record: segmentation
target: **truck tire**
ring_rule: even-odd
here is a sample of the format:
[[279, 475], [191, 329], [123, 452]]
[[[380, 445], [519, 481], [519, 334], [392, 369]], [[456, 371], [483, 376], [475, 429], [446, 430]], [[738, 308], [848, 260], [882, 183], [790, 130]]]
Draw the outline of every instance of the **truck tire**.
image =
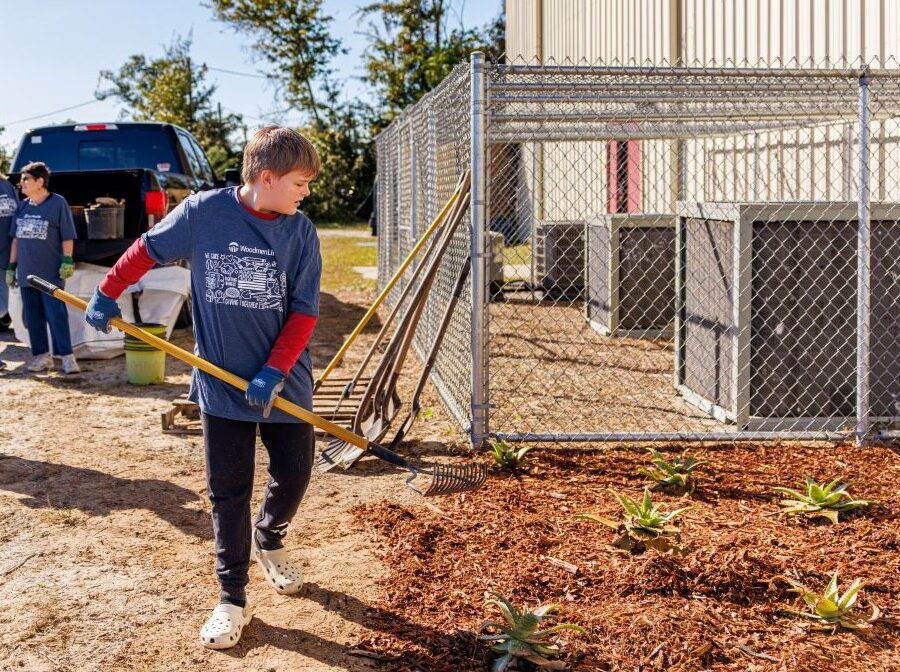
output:
[[192, 311], [192, 306], [191, 297], [188, 296], [183, 303], [180, 310], [175, 324], [175, 328], [189, 328], [193, 326]]

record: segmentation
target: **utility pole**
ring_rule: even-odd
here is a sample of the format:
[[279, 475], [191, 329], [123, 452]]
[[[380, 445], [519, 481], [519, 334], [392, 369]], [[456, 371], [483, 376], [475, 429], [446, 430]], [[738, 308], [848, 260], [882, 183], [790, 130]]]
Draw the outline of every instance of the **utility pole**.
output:
[[189, 54], [186, 59], [187, 63], [188, 92], [188, 110], [190, 126], [190, 129], [193, 133], [195, 125], [195, 117], [193, 101], [192, 60]]

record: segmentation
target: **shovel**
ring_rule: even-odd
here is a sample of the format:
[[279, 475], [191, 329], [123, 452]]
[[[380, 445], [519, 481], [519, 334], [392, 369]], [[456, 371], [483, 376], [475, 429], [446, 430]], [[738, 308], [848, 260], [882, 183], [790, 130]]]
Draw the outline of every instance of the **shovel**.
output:
[[[416, 465], [394, 452], [325, 419], [277, 395], [274, 402], [275, 407], [357, 447], [374, 455], [378, 458], [410, 472], [405, 484], [422, 496], [444, 495], [477, 489], [485, 482], [487, 473], [486, 463], [474, 462], [458, 465]], [[229, 384], [242, 391], [247, 391], [248, 381], [139, 328], [119, 318], [112, 318], [109, 323], [125, 333], [137, 338], [210, 375]], [[29, 275], [27, 279], [30, 286], [44, 292], [83, 312], [87, 310], [87, 302], [34, 275]], [[420, 476], [428, 480], [425, 484], [413, 482]]]

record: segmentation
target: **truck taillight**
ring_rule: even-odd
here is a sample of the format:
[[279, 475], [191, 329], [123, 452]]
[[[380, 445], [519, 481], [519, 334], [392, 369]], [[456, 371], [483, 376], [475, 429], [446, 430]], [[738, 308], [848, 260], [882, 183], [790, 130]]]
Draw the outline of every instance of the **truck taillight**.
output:
[[92, 131], [113, 130], [117, 130], [118, 128], [116, 124], [104, 123], [91, 123], [87, 124], [81, 124], [74, 127], [74, 131]]
[[145, 209], [148, 216], [152, 216], [156, 221], [162, 218], [166, 215], [167, 209], [167, 202], [168, 200], [166, 191], [153, 190], [145, 192]]

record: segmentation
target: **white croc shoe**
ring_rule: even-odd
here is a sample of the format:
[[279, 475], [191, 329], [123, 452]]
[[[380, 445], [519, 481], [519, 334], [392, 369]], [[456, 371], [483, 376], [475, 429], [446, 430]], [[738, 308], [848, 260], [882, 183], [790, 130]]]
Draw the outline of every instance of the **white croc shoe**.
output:
[[241, 607], [226, 603], [221, 603], [215, 607], [212, 614], [200, 630], [200, 640], [203, 646], [210, 649], [224, 649], [232, 647], [238, 643], [244, 628], [252, 618], [252, 611], [249, 606]]
[[264, 550], [259, 548], [254, 535], [251, 551], [251, 558], [256, 560], [262, 568], [266, 580], [273, 585], [277, 592], [284, 595], [296, 594], [301, 588], [303, 581], [302, 573], [293, 562], [284, 548], [275, 550]]

